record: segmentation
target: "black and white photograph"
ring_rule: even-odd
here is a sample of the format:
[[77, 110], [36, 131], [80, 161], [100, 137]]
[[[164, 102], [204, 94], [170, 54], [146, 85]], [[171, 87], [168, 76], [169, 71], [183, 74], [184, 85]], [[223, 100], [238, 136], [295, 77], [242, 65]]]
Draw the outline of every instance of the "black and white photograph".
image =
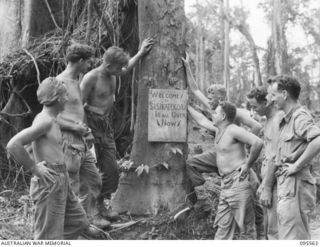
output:
[[[274, 245], [318, 246], [320, 238], [320, 0], [0, 0], [0, 245], [83, 246], [103, 246], [123, 243], [117, 240], [140, 240], [135, 244], [202, 245]], [[296, 240], [282, 242], [276, 240]]]

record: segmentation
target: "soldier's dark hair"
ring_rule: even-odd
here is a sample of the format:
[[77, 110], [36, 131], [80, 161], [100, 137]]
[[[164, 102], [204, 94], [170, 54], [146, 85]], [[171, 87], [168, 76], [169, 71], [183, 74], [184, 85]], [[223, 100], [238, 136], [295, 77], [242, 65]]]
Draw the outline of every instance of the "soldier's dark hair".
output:
[[81, 59], [83, 59], [85, 60], [93, 56], [94, 53], [92, 48], [90, 46], [81, 44], [71, 44], [67, 49], [66, 54], [66, 58], [68, 62], [72, 62], [73, 63], [77, 62]]
[[301, 88], [299, 81], [295, 78], [291, 76], [285, 75], [280, 75], [269, 78], [267, 81], [268, 84], [272, 85], [273, 83], [277, 83], [278, 89], [279, 90], [286, 90], [293, 99], [296, 100], [298, 99], [300, 94]]
[[220, 102], [219, 104], [224, 112], [225, 112], [226, 116], [226, 118], [229, 122], [233, 123], [236, 115], [237, 109], [236, 111], [236, 106], [232, 103], [225, 101]]
[[267, 95], [268, 93], [266, 87], [258, 87], [251, 89], [251, 91], [247, 94], [247, 98], [252, 99], [256, 99], [257, 103], [263, 103], [267, 101]]
[[216, 94], [220, 95], [225, 98], [226, 98], [226, 89], [223, 85], [219, 84], [214, 84], [210, 85], [207, 89], [207, 94]]
[[112, 64], [123, 65], [123, 66], [127, 65], [129, 60], [129, 56], [128, 53], [124, 52], [125, 51], [121, 48], [114, 46], [110, 47], [105, 51], [103, 58], [104, 62], [108, 64]]

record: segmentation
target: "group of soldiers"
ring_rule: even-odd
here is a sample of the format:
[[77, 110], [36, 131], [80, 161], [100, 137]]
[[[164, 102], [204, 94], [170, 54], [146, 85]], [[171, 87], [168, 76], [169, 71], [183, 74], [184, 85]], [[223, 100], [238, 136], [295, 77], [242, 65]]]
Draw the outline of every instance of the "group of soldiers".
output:
[[[43, 105], [43, 109], [35, 118], [31, 126], [23, 130], [13, 137], [7, 145], [8, 153], [15, 161], [31, 171], [33, 175], [30, 186], [30, 195], [35, 207], [34, 216], [34, 239], [77, 239], [81, 234], [86, 238], [94, 238], [98, 236], [101, 229], [107, 228], [112, 220], [117, 220], [120, 215], [105, 205], [105, 200], [110, 200], [112, 193], [116, 191], [118, 185], [119, 173], [116, 158], [116, 150], [110, 114], [113, 106], [116, 87], [116, 77], [126, 73], [132, 69], [143, 56], [149, 52], [154, 42], [150, 37], [143, 41], [137, 54], [131, 58], [123, 49], [113, 46], [107, 49], [104, 54], [101, 65], [87, 72], [93, 61], [94, 55], [93, 49], [87, 45], [73, 44], [67, 48], [66, 53], [67, 66], [63, 72], [54, 77], [48, 77], [41, 82], [37, 91], [38, 101]], [[32, 142], [32, 158], [24, 147]], [[93, 144], [95, 152], [90, 149]]]
[[[217, 228], [215, 239], [267, 239], [310, 239], [309, 218], [315, 206], [315, 180], [311, 174], [310, 160], [320, 151], [320, 129], [316, 126], [310, 113], [299, 104], [300, 84], [295, 78], [284, 75], [277, 76], [268, 80], [268, 87], [252, 89], [247, 95], [247, 99], [253, 111], [266, 119], [264, 126], [253, 118], [246, 109], [238, 109], [231, 103], [226, 101], [226, 91], [222, 86], [213, 85], [208, 88], [206, 96], [199, 90], [191, 72], [188, 56], [182, 59], [186, 69], [189, 88], [205, 107], [211, 117], [188, 106], [189, 113], [199, 125], [215, 133], [215, 149], [189, 158], [186, 163], [187, 173], [193, 188], [206, 182], [200, 173], [216, 172], [221, 178], [221, 190], [215, 222]], [[21, 131], [10, 140], [7, 146], [8, 152], [14, 160], [32, 172], [30, 195], [35, 205], [34, 218], [34, 239], [77, 239], [81, 234], [88, 237], [95, 235], [98, 227], [104, 229], [110, 225], [110, 221], [118, 219], [119, 215], [105, 206], [105, 202], [117, 190], [119, 175], [116, 159], [116, 151], [110, 114], [113, 106], [116, 87], [116, 77], [130, 71], [141, 58], [150, 51], [154, 43], [153, 39], [147, 38], [142, 43], [139, 51], [132, 59], [119, 47], [111, 47], [105, 51], [101, 65], [86, 73], [92, 62], [94, 54], [93, 49], [86, 45], [74, 44], [67, 48], [66, 55], [67, 65], [64, 71], [55, 77], [49, 77], [42, 81], [37, 91], [38, 100], [43, 105], [43, 109], [35, 118], [31, 126]], [[251, 169], [262, 151], [263, 159], [260, 182], [255, 172]], [[194, 190], [188, 197], [191, 204], [195, 204], [197, 200]], [[33, 158], [28, 153], [24, 146], [32, 142]], [[95, 150], [96, 158], [90, 149], [93, 144]], [[263, 129], [263, 141], [258, 137]], [[247, 126], [250, 130], [246, 130], [241, 125]]]
[[[316, 204], [316, 180], [313, 176], [311, 161], [320, 151], [320, 128], [316, 125], [310, 112], [299, 103], [299, 98], [301, 86], [298, 80], [292, 76], [284, 75], [275, 76], [267, 80], [267, 86], [254, 88], [247, 94], [247, 99], [251, 112], [245, 109], [238, 109], [231, 103], [226, 101], [226, 89], [220, 85], [211, 85], [207, 90], [207, 97], [199, 90], [191, 72], [188, 56], [182, 59], [186, 68], [189, 87], [196, 97], [207, 109], [207, 115], [188, 106], [189, 113], [198, 124], [210, 131], [215, 132], [215, 149], [193, 156], [187, 160], [187, 173], [194, 191], [189, 195], [189, 204], [195, 204], [197, 199], [194, 187], [201, 185], [206, 181], [200, 173], [217, 173], [221, 179], [221, 191], [215, 221], [216, 230], [215, 239], [261, 239], [280, 240], [310, 239], [310, 218]], [[252, 168], [256, 165], [259, 154], [262, 159], [261, 174], [258, 174], [262, 182]], [[259, 119], [253, 116], [260, 115]]]

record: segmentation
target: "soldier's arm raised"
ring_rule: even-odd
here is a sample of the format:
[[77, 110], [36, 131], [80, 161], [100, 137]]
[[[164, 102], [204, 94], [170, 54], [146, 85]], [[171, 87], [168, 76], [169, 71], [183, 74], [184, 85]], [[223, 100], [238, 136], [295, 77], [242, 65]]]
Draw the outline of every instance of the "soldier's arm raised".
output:
[[243, 124], [251, 129], [251, 132], [256, 135], [258, 135], [260, 132], [262, 128], [262, 125], [251, 117], [249, 112], [247, 110], [241, 109], [237, 109], [236, 118], [236, 120], [242, 124]]
[[189, 106], [188, 107], [188, 111], [194, 120], [201, 126], [211, 131], [216, 132], [217, 130], [217, 129], [210, 120], [206, 118], [203, 114], [195, 110], [193, 107]]
[[186, 58], [181, 58], [185, 67], [186, 71], [186, 77], [187, 83], [192, 92], [201, 103], [208, 109], [210, 109], [209, 99], [204, 95], [198, 87], [196, 82], [192, 74], [191, 67], [190, 68], [189, 56], [187, 52], [186, 54]]
[[148, 38], [144, 39], [141, 45], [141, 47], [134, 57], [133, 57], [129, 60], [127, 68], [123, 70], [121, 74], [125, 74], [129, 72], [137, 63], [139, 60], [151, 50], [154, 43], [154, 40], [151, 38]]

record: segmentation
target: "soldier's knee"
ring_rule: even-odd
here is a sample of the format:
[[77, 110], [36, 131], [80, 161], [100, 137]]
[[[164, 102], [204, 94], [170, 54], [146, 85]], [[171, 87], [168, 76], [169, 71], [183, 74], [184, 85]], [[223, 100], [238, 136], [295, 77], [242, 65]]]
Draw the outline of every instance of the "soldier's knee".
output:
[[189, 158], [186, 162], [186, 171], [187, 175], [193, 174], [192, 173], [193, 169], [192, 164], [192, 162]]
[[186, 160], [186, 168], [188, 169], [192, 169], [195, 163], [195, 158], [193, 157], [189, 158]]

